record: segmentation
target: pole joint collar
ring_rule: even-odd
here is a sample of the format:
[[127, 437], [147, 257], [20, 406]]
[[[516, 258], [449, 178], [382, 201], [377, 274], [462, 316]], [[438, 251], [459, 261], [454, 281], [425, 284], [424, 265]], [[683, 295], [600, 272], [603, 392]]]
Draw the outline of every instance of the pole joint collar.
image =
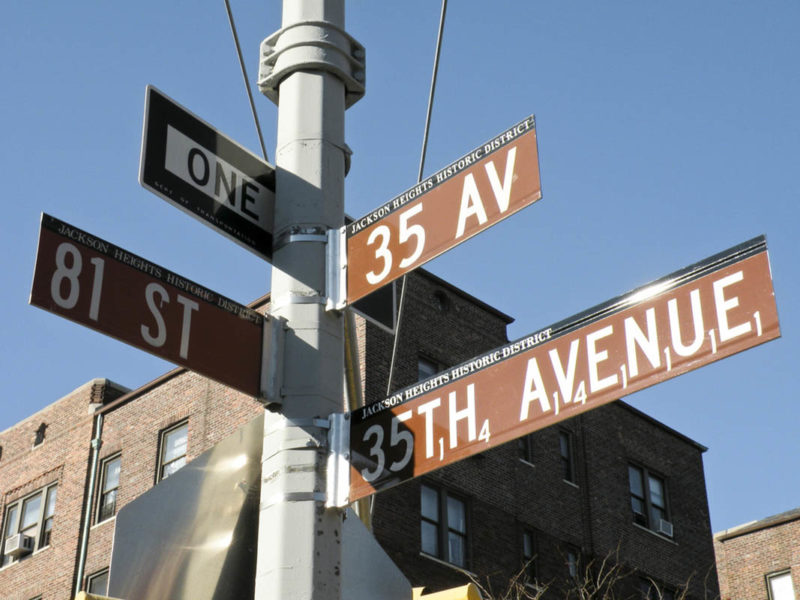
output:
[[264, 40], [261, 45], [260, 50], [258, 84], [260, 91], [272, 101], [278, 104], [280, 82], [297, 70], [313, 70], [329, 72], [343, 81], [346, 90], [345, 106], [350, 107], [364, 95], [366, 75], [365, 62], [365, 48], [341, 28], [331, 22], [310, 20], [297, 22], [284, 27]]

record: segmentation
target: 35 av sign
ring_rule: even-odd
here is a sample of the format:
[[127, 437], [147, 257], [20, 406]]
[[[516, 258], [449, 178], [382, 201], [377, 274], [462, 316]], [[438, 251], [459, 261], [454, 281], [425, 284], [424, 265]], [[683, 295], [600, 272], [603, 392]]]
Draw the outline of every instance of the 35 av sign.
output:
[[345, 229], [347, 266], [346, 303], [351, 303], [419, 266], [540, 199], [541, 194], [535, 121], [532, 115], [413, 187], [369, 213], [347, 225]]

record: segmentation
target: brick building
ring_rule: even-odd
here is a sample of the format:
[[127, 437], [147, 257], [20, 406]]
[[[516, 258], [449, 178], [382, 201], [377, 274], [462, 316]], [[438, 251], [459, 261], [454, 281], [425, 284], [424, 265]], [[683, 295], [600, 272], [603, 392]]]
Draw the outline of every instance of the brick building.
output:
[[794, 600], [800, 597], [800, 507], [787, 512], [738, 526], [715, 534], [714, 541], [722, 600], [744, 598], [767, 598], [771, 600]]
[[[472, 574], [498, 588], [525, 565], [529, 580], [550, 586], [549, 597], [563, 597], [566, 589], [602, 563], [622, 565], [621, 597], [677, 597], [687, 584], [689, 598], [716, 598], [717, 584], [702, 461], [703, 447], [619, 401], [375, 495], [373, 510], [374, 535], [413, 584], [433, 589], [461, 584]], [[251, 398], [183, 369], [176, 369], [132, 392], [107, 380], [94, 380], [0, 434], [0, 505], [3, 545], [0, 596], [3, 600], [68, 600], [79, 589], [105, 591], [116, 511], [260, 414], [264, 409]], [[395, 390], [506, 342], [506, 328], [512, 319], [422, 269], [410, 276], [393, 383]], [[384, 398], [393, 337], [382, 329], [358, 318], [357, 326], [365, 401]], [[266, 307], [266, 297], [254, 305]]]

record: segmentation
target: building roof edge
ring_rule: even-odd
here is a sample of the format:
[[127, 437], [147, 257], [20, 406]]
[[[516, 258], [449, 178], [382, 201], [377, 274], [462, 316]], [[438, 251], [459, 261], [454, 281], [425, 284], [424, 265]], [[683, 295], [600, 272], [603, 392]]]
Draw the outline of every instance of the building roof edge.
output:
[[508, 325], [514, 322], [515, 318], [505, 313], [483, 301], [444, 279], [423, 268], [417, 268], [414, 272], [426, 277], [456, 294], [461, 296], [474, 304], [498, 317]]
[[639, 409], [635, 408], [630, 404], [621, 399], [617, 401], [619, 405], [643, 418], [651, 423], [694, 446], [702, 453], [708, 452], [708, 447], [694, 440]]
[[749, 522], [718, 532], [713, 535], [715, 541], [723, 542], [727, 540], [761, 530], [778, 526], [796, 520], [800, 520], [800, 507], [794, 509], [758, 520]]

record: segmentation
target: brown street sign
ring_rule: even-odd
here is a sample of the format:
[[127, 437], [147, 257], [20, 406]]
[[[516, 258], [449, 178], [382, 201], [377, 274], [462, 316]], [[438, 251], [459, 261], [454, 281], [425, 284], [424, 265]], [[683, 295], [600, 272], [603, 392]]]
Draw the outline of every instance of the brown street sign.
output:
[[350, 502], [509, 441], [660, 382], [778, 337], [780, 333], [765, 238], [760, 237], [566, 320], [498, 348], [405, 389], [384, 400], [349, 413], [350, 429]]
[[199, 373], [252, 396], [261, 396], [261, 370], [264, 327], [270, 327], [270, 321], [262, 315], [150, 262], [46, 214], [43, 213], [30, 303]]
[[345, 226], [347, 271], [346, 300], [349, 304], [414, 269], [541, 198], [541, 192], [535, 122], [532, 115], [380, 207]]

